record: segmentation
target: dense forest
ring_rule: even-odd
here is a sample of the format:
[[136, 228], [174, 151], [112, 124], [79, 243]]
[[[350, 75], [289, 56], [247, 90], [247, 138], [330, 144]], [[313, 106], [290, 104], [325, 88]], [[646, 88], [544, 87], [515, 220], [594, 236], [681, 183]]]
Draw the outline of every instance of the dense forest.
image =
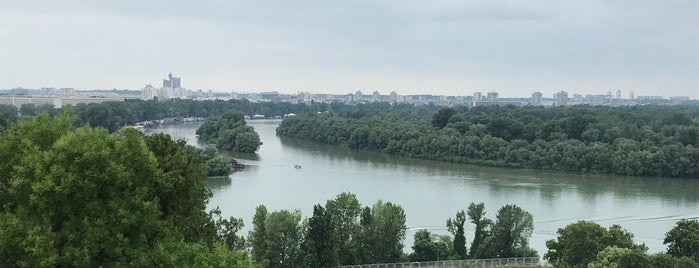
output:
[[[500, 207], [493, 219], [486, 217], [485, 204], [472, 204], [444, 223], [450, 235], [436, 235], [422, 229], [415, 234], [411, 254], [405, 254], [403, 245], [406, 229], [406, 215], [400, 205], [379, 200], [371, 206], [362, 206], [352, 193], [343, 193], [321, 205], [314, 205], [311, 218], [302, 219], [299, 211], [278, 210], [269, 212], [263, 204], [256, 209], [247, 241], [237, 233], [243, 225], [242, 219], [223, 219], [219, 210], [205, 211], [211, 193], [206, 187], [207, 166], [202, 164], [201, 153], [165, 134], [145, 135], [129, 127], [112, 134], [103, 128], [74, 127], [75, 116], [67, 108], [53, 118], [46, 113], [12, 122], [0, 133], [0, 267], [99, 267], [103, 266], [234, 267], [330, 267], [342, 264], [377, 263], [447, 259], [484, 258], [535, 255], [528, 242], [533, 230], [533, 215], [514, 204]], [[649, 255], [645, 246], [633, 242], [633, 235], [618, 225], [605, 228], [593, 222], [580, 221], [559, 229], [556, 238], [548, 241], [544, 258], [556, 267], [699, 267], [699, 220], [680, 220], [666, 235], [667, 252]], [[466, 229], [475, 230], [471, 237]]]
[[227, 112], [220, 116], [211, 116], [205, 119], [204, 123], [195, 131], [201, 141], [215, 144], [217, 148], [224, 150], [235, 151], [245, 153], [255, 153], [259, 148], [262, 143], [258, 135], [252, 127], [246, 125], [244, 115], [240, 112]]
[[629, 107], [577, 106], [550, 108], [538, 107], [527, 107], [519, 108], [511, 107], [477, 107], [470, 109], [464, 107], [444, 108], [438, 111], [411, 109], [388, 109], [378, 112], [368, 112], [362, 110], [301, 115], [284, 119], [276, 131], [280, 135], [405, 156], [462, 163], [520, 168], [555, 170], [571, 172], [598, 173], [632, 176], [699, 177], [699, 106], [637, 106]]

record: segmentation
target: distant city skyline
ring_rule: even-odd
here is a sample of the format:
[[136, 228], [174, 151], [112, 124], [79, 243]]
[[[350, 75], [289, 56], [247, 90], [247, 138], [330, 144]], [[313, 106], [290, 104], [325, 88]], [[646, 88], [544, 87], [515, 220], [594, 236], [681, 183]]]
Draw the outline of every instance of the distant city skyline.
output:
[[184, 79], [183, 88], [213, 90], [218, 92], [245, 91], [249, 92], [278, 91], [282, 93], [305, 91], [316, 93], [345, 94], [360, 90], [367, 95], [377, 90], [384, 96], [395, 90], [400, 95], [423, 94], [469, 96], [476, 92], [498, 92], [501, 97], [531, 97], [533, 92], [541, 92], [546, 99], [561, 91], [582, 95], [621, 91], [622, 98], [627, 98], [632, 90], [636, 96], [686, 96], [699, 100], [699, 0], [659, 1], [484, 1], [344, 1], [255, 2], [101, 1], [0, 1], [0, 89], [47, 87], [85, 89], [142, 89], [146, 84], [159, 85], [163, 76], [171, 72]]

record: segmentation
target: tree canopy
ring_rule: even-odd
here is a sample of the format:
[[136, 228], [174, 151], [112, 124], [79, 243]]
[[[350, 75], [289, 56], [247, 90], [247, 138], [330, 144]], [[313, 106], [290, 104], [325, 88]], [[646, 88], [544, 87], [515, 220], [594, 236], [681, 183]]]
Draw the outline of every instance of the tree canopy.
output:
[[246, 125], [243, 114], [239, 112], [227, 112], [220, 116], [213, 116], [205, 119], [205, 121], [196, 131], [196, 133], [202, 141], [213, 143], [219, 148], [223, 150], [228, 150], [246, 153], [253, 153], [257, 151], [262, 143], [257, 134], [252, 127]]
[[226, 243], [220, 227], [233, 220], [214, 219], [204, 211], [210, 194], [203, 181], [207, 172], [199, 160], [184, 153], [181, 145], [164, 135], [145, 137], [135, 129], [125, 128], [117, 134], [110, 134], [106, 129], [88, 127], [72, 128], [74, 117], [70, 110], [64, 110], [62, 114], [52, 119], [45, 113], [19, 121], [0, 135], [0, 267], [66, 266], [192, 266], [205, 259], [214, 263], [220, 262], [250, 265], [235, 248]]
[[599, 173], [632, 176], [699, 177], [699, 157], [699, 106], [649, 106], [628, 107], [578, 106], [549, 108], [537, 107], [476, 107], [469, 109], [462, 107], [447, 108], [437, 111], [428, 109], [396, 107], [377, 112], [334, 112], [318, 114], [308, 114], [285, 118], [276, 131], [279, 135], [405, 156], [462, 163], [534, 169], [557, 170], [571, 172]]

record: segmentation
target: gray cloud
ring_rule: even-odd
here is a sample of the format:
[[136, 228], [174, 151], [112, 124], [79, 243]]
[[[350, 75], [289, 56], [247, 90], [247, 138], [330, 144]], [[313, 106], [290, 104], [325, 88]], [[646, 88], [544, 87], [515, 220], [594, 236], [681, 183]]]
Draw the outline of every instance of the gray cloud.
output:
[[549, 94], [562, 89], [582, 93], [597, 93], [612, 90], [636, 91], [636, 95], [688, 95], [699, 99], [699, 2], [692, 0], [660, 1], [452, 1], [437, 1], [141, 1], [4, 1], [0, 3], [0, 88], [54, 86], [86, 88], [138, 88], [147, 83], [156, 83], [164, 73], [172, 71], [183, 77], [185, 86], [196, 88], [296, 91], [303, 89], [343, 93], [361, 89], [383, 89], [409, 93], [469, 94], [476, 90], [500, 90], [502, 95], [526, 96], [536, 89]]

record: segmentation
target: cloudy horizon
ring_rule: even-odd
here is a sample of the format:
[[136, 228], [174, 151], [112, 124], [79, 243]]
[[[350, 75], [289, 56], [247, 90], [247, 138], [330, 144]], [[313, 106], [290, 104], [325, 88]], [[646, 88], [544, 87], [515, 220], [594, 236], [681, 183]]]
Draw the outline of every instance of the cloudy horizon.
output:
[[337, 1], [203, 1], [197, 2], [163, 1], [22, 1], [0, 0], [0, 89], [16, 88], [69, 87], [80, 89], [139, 89], [148, 83], [158, 87], [168, 73], [182, 77], [182, 86], [191, 89], [211, 89], [215, 91], [268, 91], [346, 94], [357, 91], [408, 94], [470, 95], [474, 92], [498, 91], [501, 97], [525, 97], [538, 90], [548, 97], [561, 90], [579, 94], [603, 94], [620, 90], [626, 98], [631, 90], [637, 95], [684, 96], [699, 100], [699, 0], [644, 1], [542, 1]]

